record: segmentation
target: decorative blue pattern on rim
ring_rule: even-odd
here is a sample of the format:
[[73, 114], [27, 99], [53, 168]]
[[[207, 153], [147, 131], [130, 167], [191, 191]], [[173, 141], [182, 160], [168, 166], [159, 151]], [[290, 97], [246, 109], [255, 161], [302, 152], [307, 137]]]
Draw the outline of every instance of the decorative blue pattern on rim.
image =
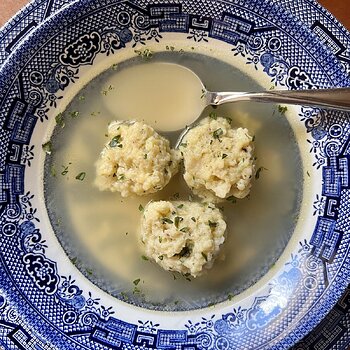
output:
[[[349, 189], [349, 160], [348, 151], [344, 140], [348, 139], [348, 131], [339, 123], [335, 123], [340, 116], [326, 116], [324, 122], [317, 125], [309, 125], [312, 119], [306, 111], [301, 117], [312, 136], [311, 141], [313, 148], [317, 152], [315, 166], [321, 166], [327, 162], [327, 166], [323, 168], [325, 184], [321, 199], [317, 199], [315, 205], [323, 216], [319, 218], [315, 232], [309, 244], [302, 245], [301, 253], [312, 249], [314, 255], [306, 255], [314, 259], [318, 257], [324, 262], [325, 269], [327, 273], [326, 263], [331, 263], [342, 239], [342, 232], [348, 223], [339, 221], [339, 213], [346, 212], [348, 200], [347, 196], [341, 196], [341, 190]], [[10, 220], [3, 227], [4, 237], [13, 237], [18, 229], [22, 236], [27, 238], [26, 242], [29, 247], [24, 259], [27, 271], [38, 287], [42, 286], [47, 287], [46, 295], [56, 294], [58, 286], [55, 263], [46, 258], [40, 253], [32, 253], [45, 249], [38, 238], [39, 234], [32, 223], [35, 219], [35, 210], [30, 205], [26, 208], [22, 181], [25, 165], [30, 165], [31, 158], [35, 156], [29, 142], [31, 133], [38, 119], [45, 119], [45, 108], [37, 116], [25, 110], [28, 106], [23, 101], [18, 100], [12, 107], [11, 117], [7, 121], [7, 128], [16, 130], [12, 135], [12, 147], [14, 151], [9, 160], [10, 163], [16, 163], [16, 155], [21, 159], [16, 166], [10, 166], [2, 178], [2, 198], [11, 201], [13, 205], [9, 207], [6, 218]], [[145, 332], [139, 339], [147, 339], [150, 348], [154, 348], [156, 339], [158, 348], [175, 348], [175, 344], [187, 343], [189, 348], [216, 348], [220, 349], [233, 348], [240, 344], [233, 344], [231, 338], [233, 330], [244, 330], [243, 323], [248, 329], [255, 327], [251, 322], [252, 318], [267, 324], [268, 320], [259, 318], [259, 306], [264, 300], [257, 299], [249, 310], [234, 310], [232, 314], [225, 315], [214, 323], [210, 320], [204, 320], [200, 326], [189, 325], [187, 331], [173, 333], [166, 331], [156, 331], [159, 325], [147, 324], [146, 320], [137, 330]], [[110, 317], [110, 309], [101, 307], [100, 312], [103, 317], [108, 318], [107, 322], [96, 320], [97, 327], [104, 331], [108, 330], [110, 336], [118, 329], [120, 341], [128, 343], [136, 339], [136, 328], [123, 323]], [[282, 279], [289, 279], [293, 285], [298, 279], [298, 258], [293, 257], [291, 268]], [[268, 74], [272, 64], [280, 64], [281, 60], [277, 56], [273, 55], [258, 58]], [[192, 40], [206, 40], [206, 31], [194, 29], [188, 32]], [[12, 333], [10, 339], [16, 339], [15, 343], [26, 342], [28, 335], [21, 330]], [[105, 336], [97, 331], [96, 335], [90, 335], [90, 339], [96, 340], [93, 346], [97, 348], [97, 343], [107, 345]], [[289, 346], [294, 343], [297, 336], [295, 332], [280, 343], [280, 346]], [[347, 84], [339, 70], [333, 78], [332, 84]], [[287, 74], [289, 81], [295, 74], [305, 76], [298, 67], [292, 67]], [[3, 300], [3, 305], [7, 312], [6, 322], [11, 322], [12, 309]], [[47, 92], [53, 92], [57, 87], [57, 80], [53, 79], [46, 87]], [[79, 310], [86, 300], [81, 297], [71, 304], [74, 308]], [[66, 316], [66, 324], [74, 324], [74, 314], [70, 311]], [[244, 53], [247, 49], [232, 41], [238, 54]], [[282, 293], [287, 290], [277, 286], [271, 289], [274, 293]], [[314, 283], [311, 277], [305, 283], [310, 289], [314, 288]], [[95, 53], [91, 53], [81, 63], [91, 62]], [[64, 53], [62, 63], [68, 64], [72, 67], [79, 65], [75, 62], [64, 62]], [[25, 219], [19, 227], [17, 219], [21, 214]], [[187, 13], [180, 11], [178, 16], [180, 22]], [[34, 83], [40, 82], [40, 75], [32, 77]], [[315, 261], [308, 261], [310, 267], [318, 265]], [[317, 202], [327, 202], [319, 209]], [[20, 210], [17, 205], [19, 197], [22, 202]], [[158, 333], [152, 341], [150, 335]], [[331, 123], [326, 118], [335, 118]], [[80, 295], [79, 290], [72, 295]], [[339, 143], [334, 141], [341, 136]], [[306, 333], [304, 328], [299, 335]], [[52, 339], [53, 343], [60, 344], [56, 340]], [[287, 66], [286, 61], [282, 59], [282, 63]], [[340, 153], [340, 146], [345, 145]], [[272, 314], [279, 311], [271, 310]], [[273, 51], [274, 44], [269, 49]], [[322, 81], [318, 86], [324, 86]], [[67, 343], [63, 348], [69, 348]], [[333, 303], [329, 300], [325, 304]], [[248, 33], [239, 33], [244, 36]], [[291, 89], [294, 86], [287, 84]], [[307, 325], [312, 325], [311, 320]], [[192, 333], [196, 338], [191, 338]], [[25, 194], [29, 198], [31, 194]], [[47, 338], [48, 333], [44, 333]], [[225, 39], [234, 40], [226, 37]]]

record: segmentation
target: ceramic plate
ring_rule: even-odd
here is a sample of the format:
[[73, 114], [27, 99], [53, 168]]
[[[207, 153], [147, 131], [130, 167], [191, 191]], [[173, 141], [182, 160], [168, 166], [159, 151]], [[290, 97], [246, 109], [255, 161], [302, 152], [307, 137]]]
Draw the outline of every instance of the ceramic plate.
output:
[[233, 298], [229, 295], [217, 297], [208, 302], [172, 307], [177, 312], [153, 311], [149, 305], [135, 305], [112, 292], [91, 273], [68, 259], [72, 257], [50, 221], [44, 199], [43, 174], [45, 154], [41, 146], [53, 129], [57, 112], [82, 85], [114, 62], [131, 58], [135, 50], [170, 51], [189, 51], [194, 47], [197, 54], [218, 57], [256, 81], [264, 88], [280, 88], [297, 89], [350, 85], [344, 69], [335, 56], [308, 29], [282, 9], [268, 2], [234, 2], [212, 1], [195, 3], [185, 2], [139, 2], [111, 1], [91, 2], [85, 1], [71, 5], [40, 26], [13, 54], [2, 68], [1, 81], [1, 184], [2, 222], [1, 247], [2, 305], [8, 321], [22, 326], [13, 331], [12, 339], [25, 348], [30, 340], [28, 329], [34, 330], [38, 337], [32, 340], [35, 346], [57, 347], [63, 349], [96, 348], [219, 349], [288, 348], [315, 326], [333, 306], [349, 282], [347, 244], [349, 212], [348, 115], [338, 112], [328, 112], [304, 108], [290, 108], [285, 116], [297, 137], [303, 175], [302, 187], [303, 195], [292, 237], [277, 261], [264, 276]]

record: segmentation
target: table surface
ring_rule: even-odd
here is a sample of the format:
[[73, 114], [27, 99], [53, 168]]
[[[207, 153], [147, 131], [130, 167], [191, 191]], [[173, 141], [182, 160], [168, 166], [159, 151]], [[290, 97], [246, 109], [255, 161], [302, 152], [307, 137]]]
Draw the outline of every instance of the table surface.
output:
[[[349, 31], [350, 29], [350, 7], [349, 0], [318, 0], [318, 2], [330, 11]], [[0, 27], [6, 23], [6, 21], [10, 19], [17, 12], [30, 1], [28, 0], [0, 0]]]
[[[350, 30], [350, 8], [348, 0], [318, 0], [320, 4], [327, 8], [345, 27]], [[30, 1], [26, 0], [0, 0], [0, 26], [1, 26], [22, 7]]]

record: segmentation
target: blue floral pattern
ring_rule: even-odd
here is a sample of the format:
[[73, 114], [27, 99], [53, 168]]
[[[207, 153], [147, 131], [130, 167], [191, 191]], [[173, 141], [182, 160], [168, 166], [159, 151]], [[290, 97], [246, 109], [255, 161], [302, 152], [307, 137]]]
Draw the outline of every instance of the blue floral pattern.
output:
[[[349, 156], [344, 146], [349, 135], [348, 126], [342, 122], [343, 114], [314, 110], [302, 109], [300, 117], [309, 135], [310, 150], [315, 156], [314, 168], [322, 169], [324, 184], [322, 193], [316, 198], [314, 206], [317, 223], [311, 240], [300, 243], [299, 251], [293, 254], [283, 270], [273, 279], [265, 292], [244, 306], [237, 304], [228, 312], [203, 317], [199, 320], [191, 319], [179, 330], [162, 329], [162, 324], [149, 320], [140, 320], [136, 325], [117, 319], [122, 317], [114, 307], [101, 304], [99, 298], [79, 287], [74, 277], [70, 275], [60, 276], [58, 265], [46, 256], [48, 245], [38, 227], [40, 220], [37, 209], [32, 205], [33, 195], [29, 193], [24, 194], [23, 178], [25, 167], [30, 167], [36, 155], [35, 146], [28, 146], [37, 119], [44, 123], [49, 117], [51, 109], [56, 107], [65, 89], [79, 78], [79, 68], [84, 65], [92, 65], [98, 54], [111, 55], [128, 46], [145, 46], [148, 40], [159, 44], [164, 38], [166, 32], [184, 33], [188, 41], [210, 43], [215, 38], [231, 44], [233, 57], [241, 57], [256, 70], [262, 70], [270, 79], [273, 86], [281, 86], [291, 89], [314, 88], [331, 84], [350, 84], [341, 69], [327, 80], [312, 69], [312, 59], [307, 59], [302, 63], [285, 52], [282, 39], [287, 35], [283, 27], [264, 22], [265, 12], [253, 11], [265, 7], [252, 1], [249, 8], [253, 14], [244, 18], [238, 8], [229, 5], [220, 13], [222, 3], [217, 1], [217, 16], [201, 17], [205, 7], [197, 8], [184, 0], [180, 5], [168, 2], [145, 5], [142, 1], [121, 3], [114, 17], [115, 24], [87, 30], [68, 43], [62, 44], [55, 61], [50, 63], [50, 69], [33, 69], [28, 75], [26, 100], [14, 99], [6, 124], [6, 130], [14, 130], [11, 137], [12, 156], [1, 171], [0, 191], [2, 208], [2, 249], [7, 249], [7, 244], [16, 243], [27, 275], [40, 292], [41, 302], [55, 300], [57, 309], [54, 317], [60, 317], [56, 327], [65, 330], [65, 338], [60, 343], [58, 334], [52, 329], [46, 332], [46, 338], [58, 347], [66, 349], [114, 347], [136, 349], [143, 347], [165, 349], [175, 348], [214, 349], [252, 348], [261, 343], [268, 325], [277, 325], [264, 341], [271, 346], [277, 346], [272, 339], [286, 330], [277, 326], [278, 320], [287, 317], [287, 304], [291, 302], [294, 315], [304, 310], [301, 303], [311, 296], [327, 295], [327, 305], [331, 305], [333, 298], [339, 295], [329, 283], [339, 270], [332, 268], [345, 263], [341, 259], [346, 257], [342, 247], [346, 242], [346, 226], [343, 222], [348, 209], [344, 206], [344, 194], [349, 187]], [[76, 19], [77, 14], [95, 16], [89, 7], [90, 1], [78, 4], [66, 11]], [[6, 298], [1, 295], [0, 304], [6, 312], [2, 319], [19, 322], [15, 309], [9, 306]], [[325, 64], [334, 57], [320, 45], [316, 55]], [[296, 336], [305, 333], [306, 329], [290, 339], [286, 336], [279, 348], [287, 348], [295, 342]], [[264, 2], [272, 16], [280, 14], [278, 8]], [[314, 38], [300, 28], [299, 36], [303, 37], [303, 43]], [[338, 288], [348, 282], [349, 276], [343, 273], [337, 284]], [[15, 281], [1, 271], [4, 281], [9, 288]], [[315, 309], [315, 321], [308, 321], [308, 329], [323, 315]], [[296, 24], [287, 16], [291, 30], [295, 30]], [[4, 258], [4, 266], [13, 262]], [[7, 300], [17, 297], [14, 291]], [[42, 342], [38, 337], [37, 346], [44, 346]], [[58, 31], [54, 19], [50, 24]], [[338, 251], [337, 264], [333, 262]], [[5, 90], [8, 82], [2, 81]], [[26, 289], [32, 288], [28, 281]], [[290, 334], [297, 331], [290, 328]], [[7, 142], [3, 143], [6, 151]]]

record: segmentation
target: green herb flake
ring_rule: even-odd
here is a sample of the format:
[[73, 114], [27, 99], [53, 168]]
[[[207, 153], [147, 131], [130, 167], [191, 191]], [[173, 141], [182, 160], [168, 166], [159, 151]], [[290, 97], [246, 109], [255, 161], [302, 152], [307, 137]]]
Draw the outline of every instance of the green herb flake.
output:
[[126, 300], [128, 300], [129, 299], [127, 294], [124, 292], [120, 292], [121, 297], [122, 297]]
[[310, 174], [308, 170], [307, 172], [306, 172], [308, 177], [310, 177]]
[[209, 220], [208, 219], [208, 224], [210, 228], [215, 228], [219, 225], [218, 224], [217, 222], [213, 222]]
[[141, 280], [139, 277], [137, 280], [136, 278], [133, 282], [133, 283], [136, 287], [140, 282]]
[[187, 142], [183, 143], [179, 143], [181, 144], [178, 146], [186, 148], [187, 146]]
[[279, 113], [283, 115], [284, 114], [287, 112], [288, 108], [285, 106], [283, 106], [279, 105], [278, 108]]
[[161, 242], [162, 244], [163, 239], [160, 235], [158, 238], [160, 244]]
[[220, 128], [216, 130], [213, 132], [213, 135], [214, 139], [218, 139], [219, 140], [220, 138], [224, 133], [222, 129]]
[[252, 142], [254, 142], [256, 138], [255, 134], [252, 138]]
[[116, 71], [118, 68], [118, 64], [114, 64], [111, 66], [111, 70]]
[[50, 169], [50, 173], [52, 177], [56, 177], [57, 173], [57, 172], [54, 166], [51, 166]]
[[222, 159], [224, 159], [229, 155], [226, 154], [222, 154]]
[[83, 181], [85, 179], [86, 175], [86, 173], [84, 172], [82, 172], [78, 174], [75, 178], [76, 180]]
[[62, 164], [63, 172], [62, 170], [61, 175], [65, 176], [65, 174], [66, 176], [69, 170], [69, 166], [63, 166]]
[[140, 294], [141, 292], [141, 290], [137, 287], [135, 286], [133, 290], [133, 294], [135, 295], [136, 294]]
[[65, 126], [64, 116], [63, 113], [59, 113], [55, 118], [56, 124], [62, 128], [66, 127]]
[[236, 197], [232, 196], [228, 197], [227, 196], [226, 200], [231, 203], [234, 204], [238, 201], [237, 200]]
[[182, 209], [184, 206], [184, 204], [181, 204], [177, 206], [178, 209]]
[[141, 256], [142, 260], [147, 261], [149, 261], [149, 258], [144, 255]]
[[255, 179], [259, 179], [260, 177], [261, 172], [264, 170], [268, 170], [267, 168], [263, 167], [259, 167], [256, 172], [255, 177]]
[[105, 96], [107, 96], [109, 92], [115, 89], [116, 88], [112, 85], [109, 85], [107, 88], [107, 89], [102, 90], [101, 93], [102, 94]]
[[125, 179], [125, 174], [120, 174], [118, 177], [118, 181], [124, 181]]
[[189, 232], [189, 227], [182, 227], [184, 228], [180, 229], [180, 232], [184, 232], [185, 233]]
[[147, 159], [148, 155], [146, 154], [144, 154], [144, 159]]
[[195, 217], [191, 217], [191, 219], [193, 222], [197, 222], [196, 221]]
[[232, 293], [229, 293], [228, 296], [228, 300], [231, 301], [233, 300], [234, 296]]
[[122, 140], [122, 139], [121, 135], [116, 135], [118, 136], [113, 137], [109, 144], [110, 147], [113, 148], [114, 148], [120, 145], [120, 143]]
[[204, 261], [208, 261], [207, 255], [203, 252], [201, 253], [202, 257], [206, 260]]
[[138, 208], [140, 212], [143, 212], [144, 211], [144, 207], [140, 204]]
[[201, 92], [202, 92], [201, 99], [203, 99], [206, 95], [207, 91], [204, 89], [202, 89]]
[[80, 115], [80, 112], [78, 111], [71, 111], [69, 114], [71, 118], [75, 119], [76, 118]]
[[179, 256], [181, 258], [185, 257], [189, 257], [191, 255], [192, 251], [192, 247], [187, 245], [184, 247], [183, 247], [181, 251], [179, 252], [181, 253], [175, 254], [175, 256]]
[[224, 117], [229, 124], [232, 124], [232, 118], [228, 117]]
[[157, 258], [162, 261], [164, 259], [163, 255], [161, 255]]
[[42, 143], [42, 148], [45, 153], [49, 155], [53, 154], [52, 153], [52, 143], [53, 142], [49, 141], [47, 142], [43, 144]]
[[177, 301], [176, 299], [174, 302], [175, 305], [178, 305], [179, 303], [178, 299]]
[[147, 60], [152, 58], [153, 56], [153, 52], [149, 49], [147, 48], [142, 51], [143, 50], [134, 50], [134, 51], [137, 55], [143, 59], [147, 59]]
[[273, 85], [268, 89], [270, 90], [274, 90], [275, 89], [275, 85]]
[[184, 218], [177, 216], [176, 216], [174, 220], [174, 224], [176, 228], [178, 228], [181, 221], [182, 223], [183, 219]]
[[169, 224], [173, 224], [173, 221], [171, 219], [164, 217], [166, 218], [162, 218], [161, 220], [163, 224], [168, 223]]
[[72, 265], [76, 265], [77, 261], [77, 257], [75, 257], [71, 259], [71, 262], [74, 264]]
[[180, 195], [179, 193], [176, 193], [172, 196], [176, 199], [179, 199]]
[[215, 120], [217, 120], [218, 117], [217, 114], [218, 113], [212, 112], [209, 114], [209, 118]]
[[100, 115], [101, 112], [97, 111], [98, 112], [94, 111], [90, 113], [90, 116], [94, 117], [98, 115]]

